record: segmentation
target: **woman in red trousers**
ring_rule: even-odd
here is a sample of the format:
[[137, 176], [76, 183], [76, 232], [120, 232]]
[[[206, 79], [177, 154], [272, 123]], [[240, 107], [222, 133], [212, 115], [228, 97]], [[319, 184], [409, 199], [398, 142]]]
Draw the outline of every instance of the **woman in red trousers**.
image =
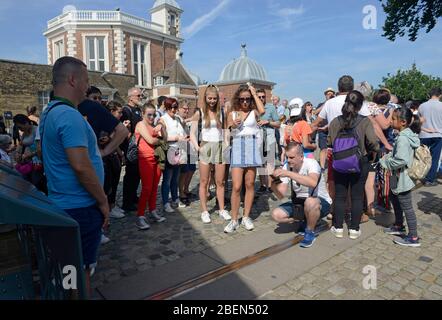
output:
[[165, 133], [161, 125], [154, 127], [154, 122], [156, 114], [155, 106], [150, 103], [146, 103], [143, 107], [143, 121], [139, 122], [135, 129], [135, 136], [138, 147], [138, 159], [140, 176], [141, 176], [142, 189], [138, 205], [138, 218], [136, 224], [140, 230], [146, 230], [151, 228], [145, 215], [147, 205], [148, 207], [148, 216], [154, 221], [159, 222], [163, 222], [167, 219], [157, 213], [156, 206], [157, 191], [161, 175], [161, 170], [154, 156], [155, 146], [160, 143], [160, 137], [165, 137]]

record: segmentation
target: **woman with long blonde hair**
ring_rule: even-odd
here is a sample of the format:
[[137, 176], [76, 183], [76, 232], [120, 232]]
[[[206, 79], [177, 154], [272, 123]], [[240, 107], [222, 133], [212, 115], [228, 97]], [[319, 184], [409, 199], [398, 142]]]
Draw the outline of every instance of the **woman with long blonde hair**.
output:
[[[217, 88], [213, 85], [209, 85], [206, 89], [204, 96], [204, 101], [201, 110], [194, 115], [191, 133], [191, 141], [195, 148], [199, 153], [199, 166], [200, 180], [199, 191], [201, 207], [202, 212], [201, 217], [203, 223], [211, 223], [211, 220], [207, 205], [207, 192], [212, 166], [215, 167], [216, 196], [218, 201], [220, 217], [227, 221], [231, 219], [229, 212], [225, 208], [225, 198], [224, 200], [225, 184], [224, 179], [225, 175], [226, 161], [224, 154], [228, 145], [227, 140], [225, 118], [227, 117], [221, 107], [219, 92]], [[196, 134], [199, 126], [202, 131], [197, 133], [201, 135], [201, 142], [199, 146]]]

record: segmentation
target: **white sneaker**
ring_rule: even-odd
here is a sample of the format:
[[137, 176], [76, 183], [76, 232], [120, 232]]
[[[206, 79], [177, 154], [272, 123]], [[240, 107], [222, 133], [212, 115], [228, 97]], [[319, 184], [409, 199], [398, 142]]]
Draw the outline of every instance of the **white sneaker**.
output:
[[357, 230], [350, 229], [349, 232], [349, 238], [354, 240], [359, 238], [361, 235], [361, 230], [357, 231]]
[[115, 206], [114, 209], [119, 212], [124, 213], [125, 213], [125, 211], [119, 207], [117, 206]]
[[158, 223], [165, 222], [166, 220], [166, 218], [162, 216], [159, 215], [157, 211], [158, 210], [155, 210], [150, 213], [150, 217], [156, 222]]
[[219, 212], [219, 216], [224, 219], [224, 220], [229, 221], [232, 219], [228, 211], [226, 210], [222, 210], [220, 211]]
[[179, 207], [180, 202], [179, 198], [174, 201], [171, 201], [171, 207], [175, 209]]
[[103, 245], [109, 243], [111, 240], [103, 234], [102, 234], [101, 238], [101, 242], [99, 242]]
[[232, 233], [238, 229], [239, 227], [239, 223], [237, 221], [233, 220], [232, 219], [226, 227], [225, 226], [224, 232], [227, 233]]
[[333, 225], [330, 230], [335, 236], [335, 237], [339, 238], [343, 238], [343, 229], [339, 229], [334, 227]]
[[250, 231], [254, 229], [254, 225], [251, 218], [249, 217], [243, 217], [241, 225], [242, 224], [245, 228], [246, 230]]
[[207, 224], [211, 223], [211, 221], [210, 214], [206, 211], [201, 214], [201, 219], [203, 223]]
[[114, 207], [110, 213], [109, 216], [110, 218], [119, 219], [124, 218], [125, 216], [125, 214], [119, 210], [116, 208], [118, 207]]
[[169, 204], [168, 202], [165, 206], [164, 204], [164, 211], [168, 213], [174, 213], [175, 211], [171, 206], [170, 202]]
[[150, 228], [150, 225], [148, 224], [147, 220], [143, 215], [142, 217], [138, 217], [138, 219], [136, 223], [136, 226], [141, 230], [146, 230]]

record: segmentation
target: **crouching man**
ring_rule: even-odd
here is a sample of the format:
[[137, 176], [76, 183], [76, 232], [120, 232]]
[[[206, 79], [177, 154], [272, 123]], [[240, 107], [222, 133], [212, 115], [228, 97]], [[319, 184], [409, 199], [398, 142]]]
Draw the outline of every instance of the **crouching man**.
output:
[[324, 179], [321, 178], [321, 169], [319, 163], [313, 159], [304, 158], [302, 145], [291, 141], [285, 149], [287, 159], [286, 163], [282, 169], [276, 169], [273, 174], [272, 190], [278, 199], [283, 199], [291, 185], [292, 201], [283, 204], [272, 211], [272, 218], [279, 223], [292, 223], [296, 221], [301, 221], [306, 226], [303, 240], [300, 244], [301, 247], [307, 248], [312, 246], [315, 240], [315, 235], [314, 231], [318, 220], [326, 216], [329, 212], [332, 201], [327, 191]]

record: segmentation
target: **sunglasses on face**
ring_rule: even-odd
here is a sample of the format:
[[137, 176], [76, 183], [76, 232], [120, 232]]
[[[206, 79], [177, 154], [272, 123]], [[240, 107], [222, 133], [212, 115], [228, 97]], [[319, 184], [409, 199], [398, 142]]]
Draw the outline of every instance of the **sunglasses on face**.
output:
[[261, 99], [266, 99], [266, 98], [265, 94], [264, 96], [257, 96]]
[[251, 98], [239, 98], [239, 102], [242, 103], [250, 103], [251, 102]]
[[152, 118], [155, 117], [155, 114], [153, 113], [150, 113], [146, 114], [147, 119], [148, 118]]

